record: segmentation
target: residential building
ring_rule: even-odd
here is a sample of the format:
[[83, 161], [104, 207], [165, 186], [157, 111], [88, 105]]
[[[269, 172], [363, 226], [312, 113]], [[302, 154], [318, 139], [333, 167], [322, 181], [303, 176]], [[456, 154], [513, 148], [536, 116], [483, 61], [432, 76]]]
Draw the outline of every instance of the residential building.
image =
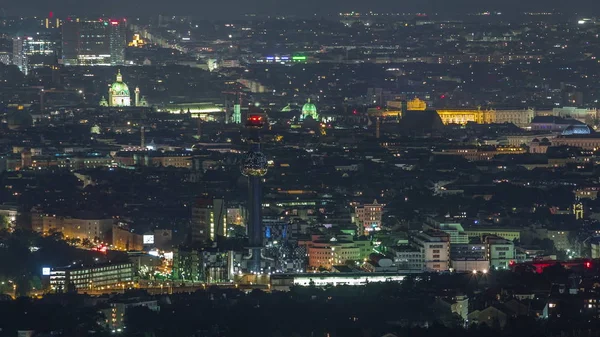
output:
[[91, 214], [83, 214], [77, 217], [68, 217], [53, 215], [42, 215], [42, 230], [44, 235], [47, 235], [53, 232], [60, 232], [67, 238], [77, 238], [82, 240], [87, 239], [91, 241], [95, 241], [108, 242], [111, 238], [110, 236], [114, 220], [111, 218], [102, 217]]
[[508, 269], [508, 267], [511, 263], [511, 261], [515, 261], [515, 251], [514, 244], [512, 241], [493, 235], [489, 235], [484, 238], [484, 241], [487, 247], [489, 263], [490, 263], [490, 268], [499, 269]]
[[382, 220], [383, 208], [385, 205], [378, 203], [376, 199], [372, 204], [357, 205], [355, 208], [355, 216], [354, 221], [358, 229], [358, 233], [367, 235], [372, 232], [381, 230], [382, 224]]
[[206, 198], [200, 198], [195, 201], [195, 203], [192, 209], [192, 242], [202, 242], [215, 241], [218, 236], [227, 236], [227, 219], [226, 204], [224, 198], [214, 198], [210, 199]]
[[109, 302], [109, 308], [101, 310], [105, 317], [105, 326], [107, 330], [113, 333], [118, 333], [123, 331], [126, 327], [125, 323], [128, 310], [135, 307], [145, 307], [153, 311], [159, 311], [160, 307], [157, 300], [138, 298], [132, 298], [130, 299], [119, 299]]
[[129, 251], [140, 251], [144, 249], [143, 239], [143, 235], [134, 232], [128, 229], [117, 225], [113, 225], [112, 230], [112, 243], [113, 249]]

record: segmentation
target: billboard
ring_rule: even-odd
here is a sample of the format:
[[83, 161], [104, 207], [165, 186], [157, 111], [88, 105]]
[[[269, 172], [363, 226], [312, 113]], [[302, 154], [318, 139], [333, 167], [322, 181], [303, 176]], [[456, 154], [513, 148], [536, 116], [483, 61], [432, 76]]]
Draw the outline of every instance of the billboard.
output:
[[153, 234], [145, 235], [147, 234], [143, 235], [143, 244], [145, 245], [149, 245], [154, 244], [154, 236]]

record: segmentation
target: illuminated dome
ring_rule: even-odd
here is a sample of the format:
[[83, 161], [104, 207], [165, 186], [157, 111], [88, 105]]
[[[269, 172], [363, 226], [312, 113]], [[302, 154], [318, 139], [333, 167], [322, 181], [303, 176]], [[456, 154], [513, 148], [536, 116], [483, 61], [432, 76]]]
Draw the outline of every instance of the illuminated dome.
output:
[[121, 82], [114, 82], [111, 87], [111, 91], [116, 95], [129, 96], [130, 94], [128, 86], [125, 83]]
[[267, 161], [266, 157], [263, 153], [259, 152], [251, 151], [246, 156], [242, 165], [242, 174], [246, 176], [264, 176], [267, 172]]
[[594, 132], [588, 125], [583, 124], [579, 125], [580, 124], [576, 125], [571, 125], [564, 129], [562, 133], [563, 136], [574, 135], [588, 135]]
[[116, 81], [110, 86], [109, 93], [109, 102], [110, 106], [131, 106], [131, 101], [130, 92], [127, 84], [123, 82], [121, 73], [119, 69], [116, 77]]
[[310, 98], [309, 98], [306, 104], [303, 105], [302, 109], [302, 113], [300, 119], [303, 120], [310, 115], [314, 120], [318, 120], [318, 115], [316, 106], [310, 102]]

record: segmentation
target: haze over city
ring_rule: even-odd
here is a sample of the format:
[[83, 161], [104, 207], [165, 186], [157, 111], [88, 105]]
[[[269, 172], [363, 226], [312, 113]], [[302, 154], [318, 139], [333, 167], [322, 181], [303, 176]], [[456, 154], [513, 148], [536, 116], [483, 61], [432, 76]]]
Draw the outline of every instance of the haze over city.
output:
[[52, 11], [64, 15], [91, 13], [122, 16], [148, 15], [154, 13], [162, 13], [168, 15], [191, 15], [203, 18], [219, 18], [223, 19], [237, 17], [246, 14], [255, 14], [260, 16], [273, 15], [290, 15], [311, 16], [315, 14], [320, 16], [352, 11], [363, 12], [371, 11], [382, 13], [422, 12], [444, 14], [461, 14], [482, 11], [503, 11], [509, 14], [526, 11], [559, 11], [584, 15], [596, 13], [600, 8], [598, 1], [590, 0], [561, 1], [557, 0], [530, 0], [526, 1], [510, 0], [503, 1], [481, 0], [427, 0], [423, 1], [411, 0], [393, 1], [389, 0], [365, 1], [350, 0], [346, 1], [336, 0], [316, 1], [269, 0], [197, 1], [180, 0], [166, 1], [153, 0], [143, 1], [139, 0], [123, 1], [114, 0], [96, 1], [56, 0], [52, 1], [36, 0], [19, 1], [5, 0], [0, 5], [7, 14], [22, 15], [28, 13], [42, 15]]
[[25, 1], [3, 0], [0, 11], [0, 337], [594, 337], [600, 329], [600, 18], [598, 1], [441, 1], [283, 1], [265, 0], [217, 2], [165, 1]]

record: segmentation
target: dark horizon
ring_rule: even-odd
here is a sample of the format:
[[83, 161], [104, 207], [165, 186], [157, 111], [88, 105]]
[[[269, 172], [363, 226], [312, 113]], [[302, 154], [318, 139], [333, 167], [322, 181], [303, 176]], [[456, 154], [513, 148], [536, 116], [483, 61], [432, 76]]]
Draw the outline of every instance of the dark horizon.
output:
[[325, 16], [341, 12], [357, 11], [362, 12], [374, 11], [380, 13], [412, 12], [416, 11], [443, 14], [452, 14], [471, 13], [479, 11], [503, 11], [510, 13], [529, 11], [556, 11], [583, 16], [592, 16], [600, 11], [600, 3], [596, 0], [576, 0], [568, 2], [553, 0], [535, 0], [529, 1], [507, 0], [502, 2], [494, 1], [458, 0], [435, 0], [395, 2], [388, 1], [368, 2], [355, 0], [347, 1], [330, 1], [326, 2], [314, 0], [294, 2], [290, 1], [260, 0], [203, 3], [180, 0], [172, 0], [168, 2], [153, 0], [144, 1], [136, 0], [125, 1], [109, 0], [99, 2], [68, 0], [57, 0], [50, 2], [43, 0], [34, 0], [24, 1], [8, 0], [0, 7], [5, 15], [44, 15], [51, 11], [60, 17], [71, 15], [85, 15], [91, 13], [100, 13], [119, 16], [146, 16], [162, 14], [169, 15], [188, 15], [201, 18], [213, 18], [218, 19], [237, 18], [247, 14], [255, 14], [261, 16], [272, 15]]

